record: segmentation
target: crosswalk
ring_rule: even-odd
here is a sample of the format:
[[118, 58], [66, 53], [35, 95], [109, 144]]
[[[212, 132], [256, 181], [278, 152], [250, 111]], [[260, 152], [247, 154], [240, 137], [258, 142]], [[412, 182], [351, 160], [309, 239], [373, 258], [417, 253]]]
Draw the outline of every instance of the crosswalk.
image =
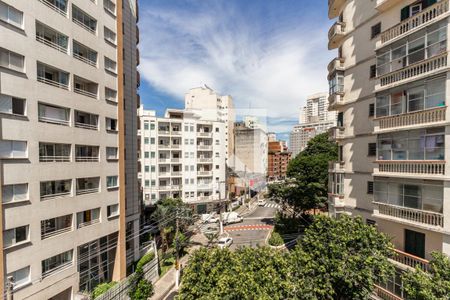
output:
[[280, 209], [280, 205], [276, 203], [267, 203], [263, 206], [269, 208], [273, 208]]

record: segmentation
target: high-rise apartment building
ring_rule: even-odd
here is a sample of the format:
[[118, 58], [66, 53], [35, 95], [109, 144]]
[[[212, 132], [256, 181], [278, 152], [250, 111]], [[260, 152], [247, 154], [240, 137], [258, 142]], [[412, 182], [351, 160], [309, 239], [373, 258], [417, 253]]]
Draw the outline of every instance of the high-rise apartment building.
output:
[[254, 173], [263, 175], [265, 177], [267, 173], [268, 164], [267, 160], [268, 156], [268, 140], [266, 132], [258, 127], [254, 128], [248, 128], [244, 122], [237, 122], [234, 129], [235, 141], [234, 153], [235, 155], [235, 171], [245, 171], [249, 173]]
[[288, 164], [291, 158], [291, 154], [288, 149], [284, 141], [268, 141], [268, 171], [267, 176], [268, 180], [276, 180], [285, 179], [286, 175]]
[[142, 106], [139, 111], [141, 125], [139, 135], [141, 144], [140, 157], [140, 176], [145, 205], [153, 205], [158, 201], [167, 198], [179, 198], [191, 206], [196, 213], [203, 213], [215, 211], [226, 197], [225, 167], [226, 155], [226, 123], [222, 121], [203, 119], [192, 110], [184, 110], [168, 109], [162, 118], [156, 116], [155, 111], [145, 110]]
[[[448, 50], [449, 14], [449, 0], [406, 1], [392, 0], [360, 1], [329, 0], [329, 18], [339, 18], [329, 31], [329, 49], [338, 49], [337, 57], [328, 64], [330, 85], [329, 108], [339, 110], [338, 126], [332, 130], [332, 135], [339, 145], [339, 160], [330, 164], [329, 206], [332, 214], [338, 215], [343, 213], [362, 217], [370, 224], [376, 224], [377, 228], [391, 237], [396, 249], [398, 271], [418, 265], [425, 268], [431, 252], [436, 250], [450, 255], [450, 204], [444, 200], [450, 196], [450, 182], [448, 178], [450, 171], [450, 153], [447, 146], [450, 142], [450, 128], [448, 124], [450, 113], [446, 108], [447, 99], [450, 95]], [[377, 288], [377, 292], [386, 294], [386, 289], [400, 299], [404, 297], [399, 277], [395, 277], [386, 285]]]
[[337, 111], [328, 111], [328, 93], [318, 93], [308, 97], [305, 106], [301, 108], [299, 118], [299, 125], [295, 125], [290, 134], [289, 148], [292, 152], [293, 157], [297, 156], [307, 145], [308, 141], [317, 135], [326, 132], [331, 128], [336, 126]]
[[[14, 283], [14, 299], [73, 299], [79, 291], [91, 290], [99, 282], [123, 279], [126, 275], [127, 264], [136, 259], [139, 252], [138, 236], [140, 208], [137, 180], [137, 97], [136, 88], [139, 84], [139, 75], [135, 70], [139, 60], [136, 45], [138, 40], [137, 21], [137, 3], [133, 0], [86, 1], [82, 0], [32, 0], [24, 1], [0, 0], [0, 162], [2, 247], [0, 251], [1, 263], [0, 281], [5, 282], [12, 276]], [[5, 292], [3, 283], [1, 293]]]

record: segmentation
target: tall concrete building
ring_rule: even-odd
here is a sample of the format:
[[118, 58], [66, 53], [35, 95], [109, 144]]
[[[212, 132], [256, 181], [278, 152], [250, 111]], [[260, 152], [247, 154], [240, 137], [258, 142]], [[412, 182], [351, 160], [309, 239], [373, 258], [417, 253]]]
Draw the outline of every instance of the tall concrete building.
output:
[[267, 173], [268, 163], [267, 159], [268, 157], [268, 140], [266, 132], [259, 128], [250, 128], [243, 122], [237, 122], [234, 129], [235, 141], [234, 153], [235, 155], [235, 171], [244, 171], [251, 173], [261, 174], [265, 177]]
[[[140, 84], [136, 66], [139, 60], [136, 46], [138, 39], [136, 2], [131, 0], [84, 1], [80, 0], [54, 0], [24, 1], [0, 0], [0, 162], [2, 247], [0, 251], [0, 281], [5, 283], [9, 276], [14, 280], [13, 299], [75, 299], [78, 292], [92, 289], [99, 282], [122, 279], [126, 276], [127, 264], [136, 259], [139, 251], [138, 236], [140, 207], [137, 180], [137, 98], [136, 87]], [[6, 292], [2, 284], [0, 294]]]
[[288, 164], [291, 158], [291, 153], [289, 152], [285, 142], [283, 141], [272, 141], [268, 140], [268, 171], [267, 176], [268, 180], [277, 180], [284, 179], [286, 176]]
[[200, 213], [215, 211], [226, 197], [226, 180], [225, 176], [226, 170], [225, 162], [226, 158], [226, 123], [222, 121], [210, 120], [205, 120], [191, 110], [182, 110], [168, 109], [162, 118], [156, 116], [155, 111], [145, 110], [141, 106], [139, 113], [141, 124], [139, 135], [141, 143], [140, 158], [140, 176], [145, 205], [153, 205], [158, 201], [167, 198], [179, 198], [192, 207], [195, 212]]
[[[333, 215], [348, 214], [362, 217], [370, 224], [376, 224], [377, 228], [391, 237], [398, 256], [394, 258], [399, 272], [409, 267], [420, 266], [425, 269], [431, 252], [438, 251], [450, 255], [450, 203], [444, 201], [450, 197], [450, 152], [447, 148], [450, 142], [449, 112], [446, 108], [450, 93], [448, 50], [449, 14], [449, 1], [407, 1], [391, 0], [359, 1], [329, 0], [329, 18], [338, 18], [329, 31], [329, 49], [338, 49], [337, 57], [328, 64], [330, 91], [330, 109], [336, 109], [339, 113], [338, 127], [334, 128], [331, 136], [339, 143], [339, 160], [330, 164], [329, 208]], [[396, 276], [387, 284], [376, 288], [377, 293], [394, 295], [391, 299], [404, 299], [400, 277]]]
[[326, 132], [331, 128], [336, 126], [337, 112], [328, 109], [328, 93], [318, 93], [312, 95], [307, 98], [306, 105], [300, 110], [299, 121], [299, 125], [295, 125], [290, 134], [289, 146], [293, 157], [297, 156], [307, 145], [308, 141], [317, 135]]

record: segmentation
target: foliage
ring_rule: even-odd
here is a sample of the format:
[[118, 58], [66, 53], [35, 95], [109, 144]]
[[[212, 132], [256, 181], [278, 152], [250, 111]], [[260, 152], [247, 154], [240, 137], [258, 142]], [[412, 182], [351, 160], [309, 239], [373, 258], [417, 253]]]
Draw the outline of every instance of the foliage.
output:
[[382, 282], [393, 273], [393, 267], [386, 258], [392, 254], [391, 245], [385, 236], [374, 228], [364, 224], [361, 219], [354, 220], [345, 216], [338, 220], [318, 215], [298, 246], [291, 252], [280, 251], [269, 248], [238, 248], [234, 253], [227, 249], [210, 249], [202, 248], [193, 253], [185, 270], [179, 299], [311, 299], [367, 299], [371, 293], [375, 282]]
[[281, 234], [285, 234], [298, 233], [303, 232], [306, 226], [312, 222], [312, 215], [302, 215], [298, 218], [294, 218], [287, 216], [282, 213], [278, 212], [275, 217], [275, 231]]
[[96, 286], [92, 293], [92, 298], [95, 299], [97, 298], [106, 292], [110, 289], [115, 285], [118, 283], [113, 281], [112, 282], [102, 283]]
[[150, 252], [141, 257], [141, 258], [138, 262], [136, 266], [136, 268], [141, 268], [148, 263], [154, 259], [155, 255], [153, 252]]
[[217, 231], [208, 231], [210, 232], [205, 232], [204, 234], [208, 241], [208, 245], [212, 245], [214, 242], [215, 241], [217, 240], [219, 236], [219, 232]]
[[154, 294], [154, 291], [152, 283], [145, 279], [141, 279], [138, 284], [134, 293], [133, 297], [130, 298], [133, 300], [146, 300]]
[[424, 272], [418, 267], [413, 271], [406, 271], [402, 277], [404, 289], [408, 295], [408, 299], [419, 300], [427, 300], [450, 299], [450, 258], [442, 253], [434, 252], [433, 251], [430, 263], [430, 268], [428, 273]]
[[280, 234], [277, 232], [273, 231], [271, 234], [271, 236], [268, 241], [269, 245], [274, 246], [279, 246], [284, 244], [284, 241]]
[[183, 252], [185, 248], [188, 244], [188, 238], [181, 232], [179, 232], [175, 234], [173, 241], [172, 247], [179, 253], [183, 253]]
[[317, 299], [367, 299], [371, 293], [376, 282], [384, 282], [393, 274], [394, 268], [387, 258], [393, 255], [392, 245], [387, 237], [382, 233], [378, 232], [376, 228], [365, 224], [361, 218], [352, 218], [345, 216], [335, 219], [324, 216], [316, 216], [314, 221], [305, 232], [301, 241], [293, 252], [293, 278], [297, 278], [296, 282], [303, 284], [298, 289], [303, 291], [306, 298]]

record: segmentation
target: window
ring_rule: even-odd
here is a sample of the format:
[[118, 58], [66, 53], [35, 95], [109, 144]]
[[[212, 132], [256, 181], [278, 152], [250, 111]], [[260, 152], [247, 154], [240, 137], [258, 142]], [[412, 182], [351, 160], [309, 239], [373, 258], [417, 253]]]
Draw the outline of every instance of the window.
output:
[[146, 137], [144, 139], [144, 144], [149, 144], [149, 139], [150, 138]]
[[218, 165], [216, 165], [215, 168], [218, 169], [221, 167]]
[[145, 187], [150, 187], [150, 181], [149, 180], [145, 180]]
[[70, 124], [70, 109], [56, 106], [39, 103], [38, 106], [38, 118], [40, 122], [69, 126]]
[[105, 66], [105, 70], [113, 73], [116, 74], [117, 70], [116, 62], [106, 57], [104, 59]]
[[374, 185], [373, 181], [368, 181], [367, 184], [367, 194], [373, 194], [373, 183]]
[[43, 199], [60, 196], [66, 195], [70, 195], [71, 191], [71, 186], [72, 180], [68, 179], [69, 180], [61, 180], [49, 181], [41, 182], [40, 185], [40, 198]]
[[150, 167], [149, 166], [145, 166], [145, 168], [144, 166], [145, 172], [150, 172]]
[[372, 103], [370, 104], [369, 105], [369, 117], [373, 117], [375, 114], [375, 105], [376, 104]]
[[375, 38], [377, 36], [381, 33], [381, 22], [380, 22], [376, 24], [371, 27], [371, 39]]
[[116, 45], [116, 33], [108, 28], [106, 27], [104, 27], [104, 37], [105, 41], [114, 45]]
[[100, 214], [100, 208], [94, 208], [96, 209], [87, 210], [82, 212], [78, 212], [77, 215], [77, 224], [78, 228], [79, 228], [94, 224], [99, 222]]
[[62, 270], [71, 265], [72, 265], [73, 259], [73, 250], [70, 250], [63, 253], [54, 256], [49, 258], [42, 261], [42, 276], [43, 278]]
[[20, 72], [24, 72], [24, 56], [8, 50], [1, 48], [0, 49], [0, 66], [3, 67], [16, 71]]
[[[8, 273], [7, 277], [12, 277], [13, 279], [14, 285], [14, 289], [16, 289], [29, 283], [30, 281], [30, 266], [28, 266], [23, 268], [22, 268], [11, 273]], [[0, 4], [1, 6], [1, 1]]]
[[219, 132], [219, 128], [217, 126], [215, 129], [216, 132]]
[[114, 2], [110, 0], [103, 0], [104, 9], [108, 12], [115, 16], [116, 12], [116, 6]]
[[376, 156], [376, 143], [369, 143], [368, 146], [368, 156]]
[[150, 144], [154, 145], [155, 143], [155, 138], [150, 138]]
[[96, 19], [95, 19], [85, 12], [74, 5], [72, 5], [72, 18], [73, 22], [82, 27], [88, 31], [94, 34], [96, 33], [97, 23]]
[[371, 79], [376, 77], [376, 65], [371, 65], [370, 67], [369, 78]]
[[118, 131], [118, 127], [117, 120], [115, 119], [110, 118], [106, 118], [106, 130], [109, 131]]
[[4, 185], [2, 189], [2, 199], [3, 203], [9, 203], [22, 201], [29, 200], [28, 190], [28, 186], [27, 182], [22, 184], [18, 184]]
[[146, 120], [144, 123], [144, 130], [148, 130], [149, 128], [149, 124]]
[[57, 31], [52, 28], [41, 23], [36, 20], [36, 40], [63, 53], [67, 54], [68, 46], [68, 37], [65, 35]]
[[27, 148], [27, 143], [28, 142], [24, 141], [1, 140], [0, 141], [0, 158], [4, 158], [21, 159], [26, 158], [28, 157]]
[[51, 85], [55, 87], [64, 89], [68, 90], [69, 86], [69, 73], [62, 71], [50, 66], [37, 62], [37, 80], [40, 82]]
[[334, 195], [342, 195], [344, 192], [344, 174], [340, 173], [333, 173], [329, 174], [329, 192]]
[[71, 160], [71, 145], [69, 144], [59, 144], [43, 143], [39, 143], [39, 161], [42, 162], [70, 162]]
[[151, 186], [155, 186], [156, 184], [155, 180], [151, 180]]
[[116, 147], [106, 147], [106, 159], [109, 160], [117, 160], [118, 158], [118, 148]]
[[151, 158], [155, 158], [155, 152], [151, 152], [150, 154], [151, 156], [150, 155]]
[[415, 63], [435, 56], [447, 51], [447, 31], [446, 22], [441, 22], [428, 27], [398, 42], [393, 44], [389, 47], [377, 53], [377, 75], [379, 76], [398, 70]]
[[329, 91], [330, 95], [331, 95], [345, 91], [344, 90], [344, 76], [342, 72], [336, 72], [329, 81]]
[[151, 166], [151, 172], [155, 172], [155, 166]]
[[343, 127], [344, 125], [344, 114], [343, 112], [339, 112], [337, 116], [337, 126], [339, 127]]
[[23, 12], [20, 11], [5, 3], [1, 2], [0, 3], [0, 20], [17, 27], [22, 28], [23, 26]]
[[425, 234], [418, 232], [406, 229], [404, 230], [405, 236], [405, 252], [413, 255], [418, 257], [425, 258]]
[[15, 97], [7, 95], [1, 94], [0, 95], [0, 112], [3, 113], [9, 114], [20, 115], [25, 116], [26, 100], [24, 99]]
[[388, 134], [383, 134], [379, 135], [377, 140], [378, 144], [378, 160], [443, 160], [445, 155], [445, 148], [444, 127], [436, 127], [438, 128], [418, 129], [419, 130], [404, 131]]
[[41, 221], [41, 239], [44, 239], [52, 237], [72, 230], [72, 214], [44, 220]]
[[100, 188], [100, 177], [91, 177], [87, 178], [77, 178], [76, 181], [76, 194], [79, 195], [87, 194], [92, 193], [98, 193]]
[[118, 177], [117, 175], [115, 176], [108, 176], [106, 177], [107, 181], [107, 188], [117, 188], [118, 186]]
[[150, 152], [146, 151], [144, 153], [144, 158], [149, 158], [149, 153]]
[[155, 129], [155, 124], [153, 123], [150, 124], [150, 129], [153, 130]]
[[11, 229], [5, 230], [3, 233], [4, 244], [4, 248], [6, 248], [29, 240], [29, 225], [25, 225], [27, 226], [22, 226]]
[[107, 217], [110, 218], [114, 217], [119, 215], [119, 205], [117, 204], [113, 204], [115, 205], [111, 205], [107, 206]]

